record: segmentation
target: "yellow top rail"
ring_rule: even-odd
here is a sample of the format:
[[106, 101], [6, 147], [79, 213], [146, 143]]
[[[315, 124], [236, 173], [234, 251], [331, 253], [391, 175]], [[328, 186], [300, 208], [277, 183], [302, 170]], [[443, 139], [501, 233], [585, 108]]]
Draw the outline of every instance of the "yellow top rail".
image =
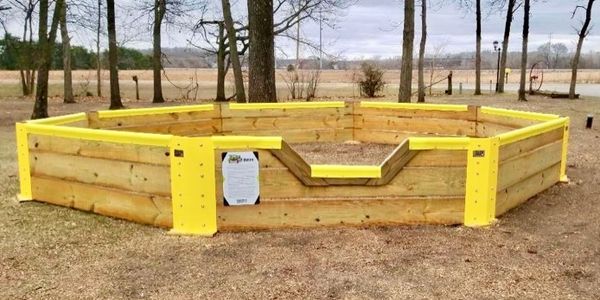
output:
[[556, 119], [537, 124], [507, 132], [501, 134], [497, 136], [500, 140], [500, 144], [503, 145], [511, 143], [518, 141], [541, 134], [552, 130], [567, 126], [569, 118], [564, 117], [562, 118]]
[[336, 165], [310, 165], [311, 171], [311, 177], [316, 178], [381, 178], [381, 166], [368, 166]]
[[547, 114], [532, 112], [521, 111], [517, 111], [506, 109], [487, 107], [484, 106], [480, 108], [480, 112], [483, 113], [492, 115], [509, 117], [525, 119], [537, 121], [545, 121], [554, 120], [560, 118], [560, 115], [551, 114]]
[[62, 125], [75, 122], [82, 121], [87, 119], [87, 115], [84, 113], [75, 113], [77, 114], [72, 114], [60, 116], [52, 117], [41, 119], [29, 120], [25, 122], [28, 124], [34, 124], [57, 125]]
[[409, 150], [431, 150], [435, 149], [446, 150], [467, 150], [470, 142], [470, 137], [409, 137]]
[[405, 103], [383, 102], [374, 102], [367, 101], [363, 102], [360, 102], [360, 108], [373, 108], [396, 109], [426, 110], [445, 111], [460, 111], [458, 112], [468, 111], [468, 105], [439, 104], [412, 103]]
[[158, 114], [177, 113], [193, 112], [202, 111], [210, 111], [215, 109], [215, 104], [202, 104], [200, 105], [195, 105], [173, 106], [166, 107], [144, 108], [131, 109], [113, 110], [108, 110], [98, 111], [98, 118], [109, 118], [120, 117], [137, 116]]
[[58, 137], [97, 141], [101, 141], [124, 144], [135, 144], [155, 146], [161, 146], [168, 147], [173, 136], [169, 135], [145, 133], [140, 133], [119, 131], [83, 128], [71, 127], [66, 127], [27, 123], [25, 125], [27, 133]]
[[228, 108], [235, 110], [247, 110], [270, 109], [300, 109], [323, 108], [341, 108], [345, 107], [345, 102], [341, 101], [334, 101], [330, 102], [300, 102], [278, 103], [230, 103]]

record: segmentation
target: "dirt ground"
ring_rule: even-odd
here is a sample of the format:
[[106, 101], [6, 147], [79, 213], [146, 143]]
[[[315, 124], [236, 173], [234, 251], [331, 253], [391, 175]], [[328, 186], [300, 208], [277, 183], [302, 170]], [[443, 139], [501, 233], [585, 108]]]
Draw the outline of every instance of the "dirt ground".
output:
[[[432, 102], [481, 104], [566, 115], [572, 118], [568, 174], [572, 183], [556, 185], [500, 218], [496, 225], [486, 229], [434, 226], [410, 226], [375, 228], [336, 228], [235, 233], [219, 233], [213, 239], [168, 235], [164, 230], [36, 202], [18, 203], [15, 198], [18, 184], [13, 122], [29, 117], [32, 106], [31, 100], [0, 97], [0, 299], [98, 299], [146, 298], [150, 299], [295, 298], [373, 299], [392, 298], [428, 299], [434, 298], [467, 299], [513, 298], [520, 299], [600, 299], [600, 99], [570, 101], [533, 98], [528, 103], [517, 103], [512, 96], [464, 99], [460, 96], [433, 98]], [[86, 102], [66, 106], [53, 99], [50, 111], [51, 115], [105, 108], [107, 103]], [[587, 113], [596, 114], [595, 130], [583, 130]], [[148, 104], [126, 103], [130, 108]]]

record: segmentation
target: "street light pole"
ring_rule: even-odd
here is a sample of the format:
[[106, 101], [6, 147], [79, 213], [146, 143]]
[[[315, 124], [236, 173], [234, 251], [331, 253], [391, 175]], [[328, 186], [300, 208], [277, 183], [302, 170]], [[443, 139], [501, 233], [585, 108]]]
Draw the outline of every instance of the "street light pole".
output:
[[499, 43], [498, 41], [494, 41], [493, 44], [495, 53], [496, 51], [497, 53], [497, 71], [496, 82], [495, 91], [498, 92], [499, 86], [499, 80], [500, 76], [499, 72], [500, 66], [500, 59], [501, 55], [502, 47], [499, 47]]

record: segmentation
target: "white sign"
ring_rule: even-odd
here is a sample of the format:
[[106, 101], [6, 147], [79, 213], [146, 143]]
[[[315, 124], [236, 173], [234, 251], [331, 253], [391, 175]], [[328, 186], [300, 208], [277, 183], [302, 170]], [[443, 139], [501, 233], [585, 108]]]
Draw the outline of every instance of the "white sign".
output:
[[258, 152], [224, 152], [222, 155], [222, 168], [224, 204], [224, 206], [247, 205], [252, 205], [259, 204], [260, 199], [259, 182], [259, 165]]

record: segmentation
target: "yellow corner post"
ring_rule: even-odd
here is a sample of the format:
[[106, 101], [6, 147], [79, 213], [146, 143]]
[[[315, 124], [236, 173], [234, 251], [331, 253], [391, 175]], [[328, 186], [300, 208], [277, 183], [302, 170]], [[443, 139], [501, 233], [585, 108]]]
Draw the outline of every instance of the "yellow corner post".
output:
[[17, 145], [18, 165], [20, 184], [20, 192], [17, 196], [19, 201], [29, 201], [33, 199], [32, 194], [29, 151], [27, 125], [23, 123], [16, 123], [16, 139]]
[[216, 195], [215, 190], [215, 157], [213, 143], [211, 137], [200, 137], [196, 138], [186, 137], [173, 137], [170, 148], [171, 176], [171, 186], [173, 213], [173, 227], [170, 233], [181, 234], [187, 234], [207, 236], [213, 236], [217, 231]]
[[569, 178], [568, 178], [566, 173], [567, 165], [567, 157], [568, 149], [569, 137], [570, 123], [570, 119], [567, 117], [564, 122], [564, 131], [563, 138], [562, 151], [562, 155], [560, 172], [560, 182], [567, 183], [569, 182]]
[[473, 227], [486, 226], [491, 224], [495, 219], [496, 198], [498, 174], [499, 150], [500, 143], [499, 138], [472, 138], [468, 150], [465, 208], [464, 221], [465, 226]]

